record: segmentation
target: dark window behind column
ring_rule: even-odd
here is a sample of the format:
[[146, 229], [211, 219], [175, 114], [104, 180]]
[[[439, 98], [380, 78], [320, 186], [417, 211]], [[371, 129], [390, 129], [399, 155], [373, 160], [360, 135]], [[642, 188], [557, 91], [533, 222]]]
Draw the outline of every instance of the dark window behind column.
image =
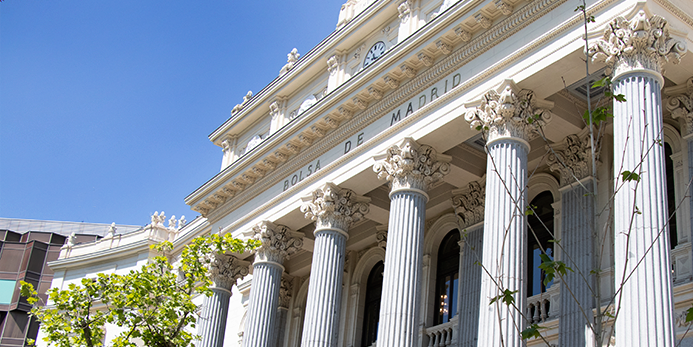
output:
[[670, 244], [672, 249], [676, 247], [678, 243], [676, 213], [676, 203], [675, 192], [673, 160], [670, 158], [673, 152], [671, 146], [667, 143], [665, 143], [665, 158], [666, 180], [667, 198], [668, 206], [669, 226]]
[[460, 247], [458, 242], [460, 241], [460, 235], [459, 230], [455, 229], [446, 235], [441, 244], [439, 250], [438, 255], [436, 279], [436, 307], [434, 324], [437, 325], [447, 322], [455, 316], [457, 310], [457, 306], [459, 281], [459, 267]]
[[365, 347], [371, 346], [376, 340], [378, 327], [383, 280], [384, 263], [381, 261], [374, 266], [369, 275], [366, 287], [366, 297], [364, 311], [364, 317], [362, 339], [362, 346]]
[[553, 260], [553, 243], [548, 241], [553, 240], [554, 224], [553, 195], [548, 191], [544, 191], [535, 197], [530, 204], [531, 204], [535, 212], [528, 217], [528, 231], [527, 235], [528, 251], [528, 270], [527, 274], [528, 278], [528, 297], [539, 294], [546, 291], [552, 284], [551, 282], [544, 286], [545, 273], [538, 267], [541, 263], [541, 254], [545, 253]]

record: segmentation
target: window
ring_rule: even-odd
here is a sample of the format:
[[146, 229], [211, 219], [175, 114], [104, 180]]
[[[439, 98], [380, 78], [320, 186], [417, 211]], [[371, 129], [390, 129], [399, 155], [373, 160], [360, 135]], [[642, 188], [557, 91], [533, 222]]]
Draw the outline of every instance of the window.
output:
[[675, 175], [673, 161], [671, 158], [673, 151], [671, 146], [666, 141], [664, 145], [665, 149], [665, 168], [666, 184], [668, 208], [669, 224], [670, 246], [672, 250], [677, 246], [678, 242], [677, 232], [676, 207], [674, 176]]
[[366, 297], [364, 309], [364, 315], [362, 339], [362, 347], [369, 347], [375, 343], [377, 336], [380, 308], [380, 304], [382, 292], [384, 265], [385, 264], [381, 261], [374, 266], [369, 275], [366, 288]]
[[528, 216], [528, 265], [529, 267], [527, 272], [528, 280], [527, 296], [533, 296], [545, 292], [552, 285], [553, 280], [544, 286], [545, 273], [538, 267], [541, 263], [541, 254], [546, 254], [553, 260], [553, 244], [549, 241], [553, 239], [554, 225], [553, 195], [548, 191], [544, 191], [535, 197], [530, 204], [531, 204], [535, 212]]
[[457, 306], [459, 279], [459, 267], [460, 247], [458, 242], [460, 241], [460, 234], [458, 230], [454, 229], [445, 236], [440, 246], [438, 254], [436, 282], [436, 307], [434, 324], [436, 325], [448, 322], [453, 318], [457, 310]]

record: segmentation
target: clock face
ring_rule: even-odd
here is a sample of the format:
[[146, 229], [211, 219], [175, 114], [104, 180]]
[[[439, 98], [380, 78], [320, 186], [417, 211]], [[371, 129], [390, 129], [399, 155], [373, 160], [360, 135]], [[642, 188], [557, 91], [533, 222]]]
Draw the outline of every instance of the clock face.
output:
[[380, 41], [379, 41], [372, 46], [366, 55], [363, 65], [364, 68], [371, 64], [371, 63], [375, 61], [385, 53], [386, 49], [384, 42]]

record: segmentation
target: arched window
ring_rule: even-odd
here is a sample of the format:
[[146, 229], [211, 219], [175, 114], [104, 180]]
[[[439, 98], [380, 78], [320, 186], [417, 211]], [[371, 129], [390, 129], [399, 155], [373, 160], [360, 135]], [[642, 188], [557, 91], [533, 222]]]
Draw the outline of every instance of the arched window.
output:
[[528, 216], [528, 272], [527, 270], [528, 281], [527, 296], [530, 297], [545, 292], [553, 283], [544, 284], [545, 273], [539, 267], [541, 264], [541, 254], [547, 254], [552, 260], [554, 256], [552, 239], [553, 241], [554, 225], [553, 194], [549, 191], [544, 191], [536, 196], [530, 204], [535, 212]]
[[664, 142], [665, 154], [665, 166], [667, 198], [668, 206], [669, 226], [670, 244], [672, 250], [678, 245], [677, 225], [676, 214], [676, 208], [675, 187], [674, 178], [675, 174], [673, 161], [671, 157], [673, 153], [672, 148], [669, 143]]
[[378, 327], [383, 280], [384, 263], [380, 260], [373, 268], [369, 275], [366, 287], [366, 296], [364, 310], [364, 315], [362, 339], [362, 347], [370, 347], [376, 340]]
[[460, 247], [458, 242], [460, 241], [460, 235], [459, 230], [455, 229], [446, 235], [441, 244], [438, 253], [436, 280], [436, 307], [434, 324], [436, 325], [448, 322], [456, 314], [459, 282], [459, 267]]

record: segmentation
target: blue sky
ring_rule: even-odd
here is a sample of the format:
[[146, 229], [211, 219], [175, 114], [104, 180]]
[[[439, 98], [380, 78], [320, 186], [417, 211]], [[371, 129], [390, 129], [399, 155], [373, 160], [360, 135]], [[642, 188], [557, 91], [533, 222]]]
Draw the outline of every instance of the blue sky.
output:
[[221, 150], [210, 142], [207, 136], [228, 118], [231, 110], [249, 89], [256, 93], [276, 77], [286, 61], [286, 55], [294, 46], [303, 55], [335, 29], [342, 0], [244, 1], [234, 0], [180, 1], [6, 0], [0, 3], [0, 217], [145, 225], [155, 211], [165, 211], [167, 216], [184, 214], [189, 221], [197, 214], [184, 204], [184, 198], [220, 170]]

